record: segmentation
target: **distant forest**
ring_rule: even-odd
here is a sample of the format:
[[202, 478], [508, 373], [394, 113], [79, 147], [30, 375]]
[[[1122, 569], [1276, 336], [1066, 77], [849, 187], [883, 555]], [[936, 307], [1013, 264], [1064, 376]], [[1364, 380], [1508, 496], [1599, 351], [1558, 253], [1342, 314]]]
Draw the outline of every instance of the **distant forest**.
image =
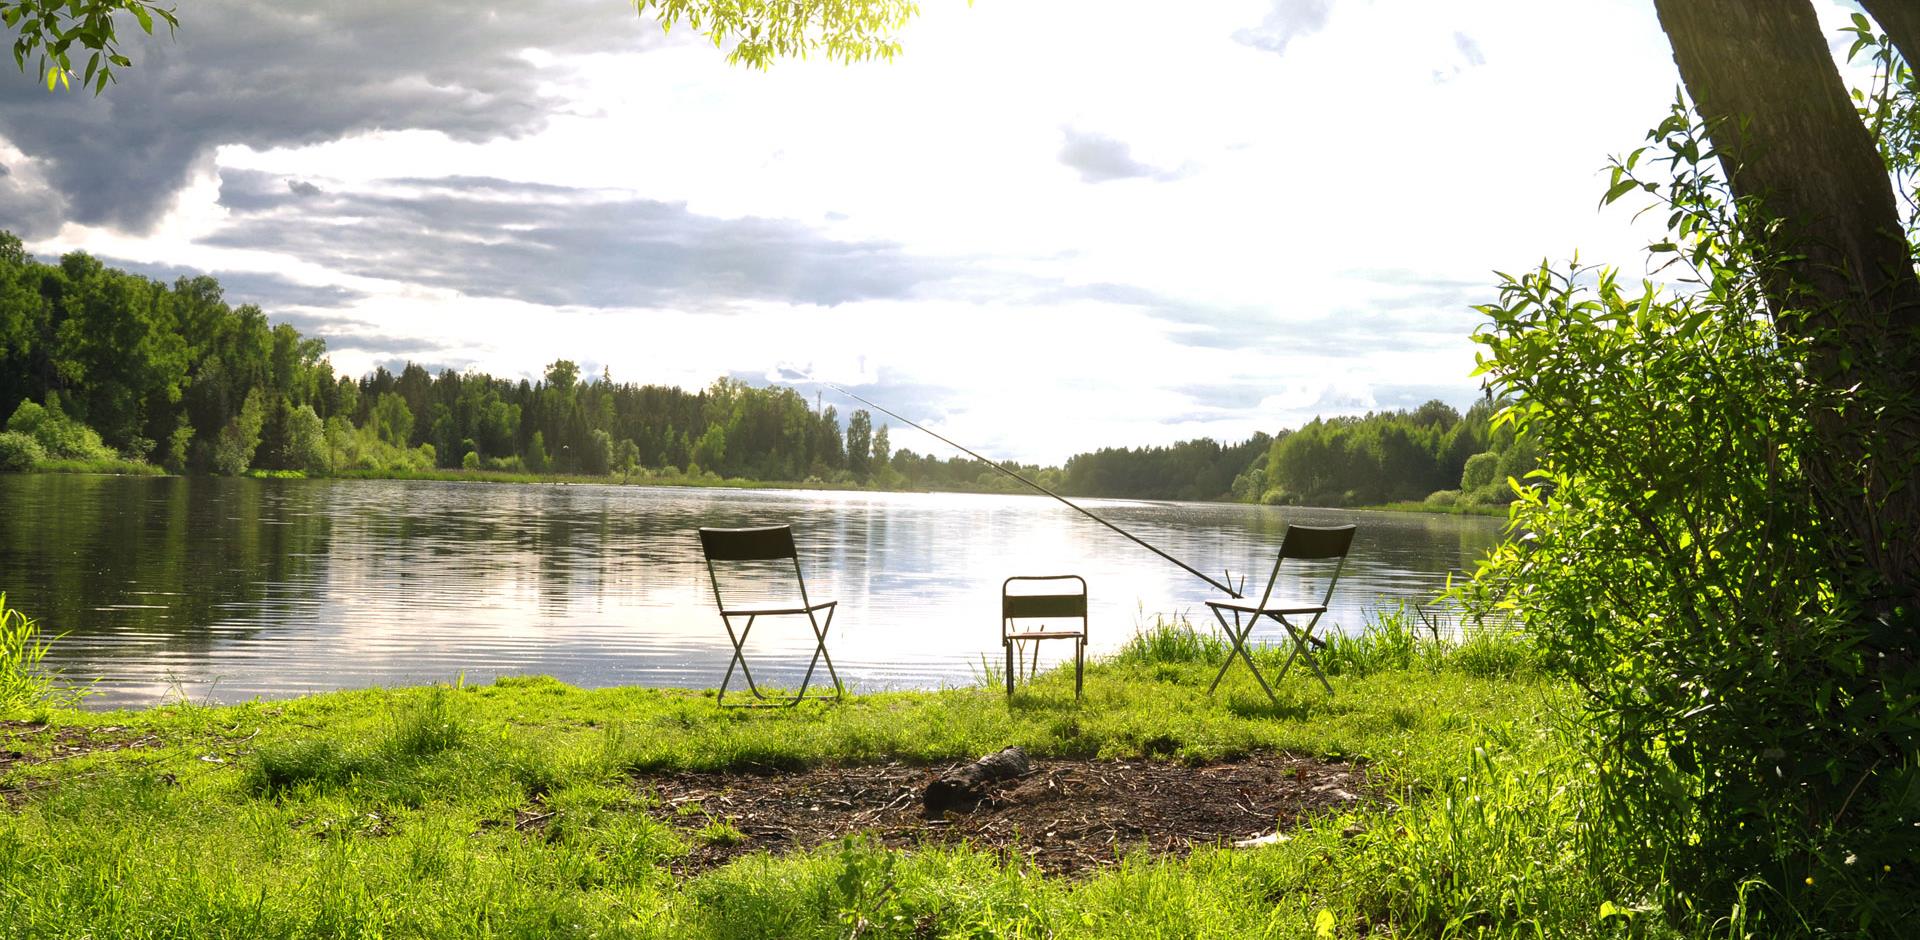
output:
[[[356, 377], [335, 375], [322, 341], [269, 321], [256, 305], [229, 306], [214, 277], [181, 278], [170, 285], [111, 268], [78, 251], [47, 265], [26, 254], [18, 237], [0, 231], [0, 415], [10, 416], [0, 438], [0, 470], [157, 467], [176, 473], [401, 474], [436, 470], [641, 476], [668, 481], [689, 476], [921, 489], [1007, 490], [1017, 486], [978, 461], [898, 450], [866, 411], [813, 410], [793, 388], [752, 386], [724, 377], [702, 391], [615, 382], [608, 373], [584, 377], [570, 360], [550, 364], [539, 381], [407, 366]], [[1494, 406], [1484, 401], [1463, 415], [1437, 400], [1417, 409], [1315, 421], [1300, 429], [1226, 445], [1206, 438], [1163, 447], [1102, 450], [1073, 457], [1061, 468], [1021, 467], [1045, 485], [1084, 496], [1352, 505], [1423, 499], [1441, 504], [1506, 501], [1505, 479], [1532, 468], [1532, 452], [1490, 429]]]

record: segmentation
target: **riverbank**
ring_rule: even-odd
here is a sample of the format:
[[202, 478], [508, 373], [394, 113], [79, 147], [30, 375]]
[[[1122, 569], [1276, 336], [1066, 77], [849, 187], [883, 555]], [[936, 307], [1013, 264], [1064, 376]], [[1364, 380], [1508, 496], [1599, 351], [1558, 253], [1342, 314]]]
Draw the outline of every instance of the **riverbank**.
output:
[[[698, 488], [856, 492], [996, 494], [1029, 494], [1035, 491], [1011, 481], [1004, 485], [932, 490], [825, 481], [773, 481], [654, 471], [607, 476], [486, 470], [436, 469], [428, 470], [361, 470], [313, 474], [296, 471], [250, 471], [245, 476], [258, 479], [335, 479], [416, 481], [538, 485], [660, 486]], [[137, 461], [62, 461], [46, 461], [24, 472], [159, 476], [173, 475], [151, 464]], [[1506, 517], [1506, 506], [1460, 505], [1438, 505], [1421, 501], [1404, 501], [1385, 504], [1347, 507], [1307, 507], [1365, 511]], [[1253, 505], [1236, 501], [1202, 500], [1194, 502], [1224, 505]], [[1070, 499], [1122, 499], [1118, 497], [1071, 495]], [[1142, 500], [1146, 502], [1168, 502], [1164, 500]]]
[[[474, 936], [1344, 936], [1542, 929], [1549, 935], [1597, 934], [1601, 912], [1627, 903], [1604, 892], [1573, 852], [1575, 814], [1589, 778], [1566, 753], [1545, 717], [1571, 690], [1535, 671], [1521, 646], [1491, 639], [1453, 648], [1418, 644], [1402, 629], [1336, 642], [1326, 655], [1335, 695], [1296, 672], [1270, 704], [1241, 669], [1212, 697], [1204, 689], [1225, 652], [1214, 637], [1162, 628], [1090, 669], [1085, 700], [1074, 700], [1070, 673], [1050, 673], [1009, 700], [996, 686], [868, 695], [787, 711], [720, 711], [707, 693], [629, 688], [581, 690], [536, 676], [474, 686], [359, 691], [217, 708], [182, 703], [140, 712], [46, 710], [0, 727], [0, 883], [32, 887], [0, 894], [0, 915], [19, 935]], [[918, 785], [939, 769], [1017, 743], [1038, 761], [1031, 787], [964, 815], [905, 821]], [[1245, 808], [1227, 835], [1268, 839], [1253, 849], [1159, 837], [1158, 816], [1191, 816], [1194, 803]], [[1085, 807], [1075, 822], [981, 834], [1019, 803]], [[1081, 871], [1040, 849], [1085, 836], [1089, 827], [1110, 840]], [[785, 794], [789, 818], [768, 826], [765, 793]], [[1177, 808], [1139, 780], [1187, 785]], [[1265, 789], [1207, 784], [1266, 772]], [[797, 824], [797, 818], [847, 820], [838, 832]], [[1267, 791], [1290, 786], [1301, 801], [1275, 804]]]
[[1495, 506], [1476, 504], [1440, 504], [1423, 501], [1400, 501], [1385, 504], [1350, 507], [1354, 509], [1372, 511], [1403, 512], [1449, 515], [1471, 515], [1495, 517], [1506, 517], [1509, 512], [1508, 506], [1502, 505]]

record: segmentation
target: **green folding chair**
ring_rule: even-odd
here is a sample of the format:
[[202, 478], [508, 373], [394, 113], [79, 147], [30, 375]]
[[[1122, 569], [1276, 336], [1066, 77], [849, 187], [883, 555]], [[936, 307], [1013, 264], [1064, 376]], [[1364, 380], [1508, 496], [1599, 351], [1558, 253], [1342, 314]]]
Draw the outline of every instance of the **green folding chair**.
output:
[[[1028, 670], [1029, 679], [1037, 673], [1039, 658], [1038, 641], [1050, 639], [1069, 639], [1075, 642], [1075, 685], [1076, 699], [1082, 695], [1085, 653], [1088, 636], [1088, 593], [1085, 579], [1076, 575], [1053, 575], [1049, 576], [1016, 576], [1003, 581], [1002, 605], [1002, 639], [1006, 662], [1006, 686], [1010, 697], [1014, 691], [1017, 667], [1022, 664], [1022, 644], [1031, 644], [1032, 663]], [[1044, 593], [1013, 593], [1015, 583], [1076, 581], [1078, 591], [1059, 591]], [[1033, 621], [1042, 621], [1036, 625], [1022, 626]], [[1076, 619], [1078, 624], [1076, 629], [1070, 623]]]
[[[1281, 681], [1297, 657], [1304, 660], [1331, 695], [1333, 691], [1311, 650], [1313, 629], [1327, 608], [1340, 575], [1357, 526], [1314, 527], [1289, 524], [1266, 588], [1257, 604], [1236, 600], [1206, 602], [1231, 640], [1231, 651], [1207, 692], [1212, 695], [1238, 655], [1252, 673], [1271, 701], [1278, 704], [1275, 694], [1249, 653], [1248, 640], [1255, 625], [1264, 617], [1279, 623], [1291, 637], [1293, 649], [1273, 681]], [[1334, 566], [1319, 604], [1278, 601], [1272, 597], [1282, 564], [1288, 558], [1299, 560], [1334, 560]], [[1288, 617], [1312, 616], [1303, 624], [1297, 624]], [[1228, 611], [1234, 616], [1231, 625], [1226, 618]]]
[[[841, 699], [845, 693], [826, 649], [826, 637], [838, 601], [813, 602], [809, 598], [789, 525], [767, 527], [730, 529], [702, 527], [698, 530], [719, 612], [734, 650], [715, 700], [721, 707], [791, 707], [806, 699]], [[815, 636], [814, 653], [797, 692], [790, 697], [768, 696], [759, 689], [747, 665], [744, 649], [752, 629], [759, 617], [805, 616]], [[784, 566], [775, 565], [772, 572], [762, 571], [760, 603], [730, 604], [722, 591], [722, 577], [715, 562], [728, 567], [778, 561], [792, 562], [792, 586], [797, 588], [797, 604], [784, 592], [774, 593], [768, 601], [767, 581], [785, 587]], [[737, 665], [757, 702], [726, 704], [724, 697]], [[817, 668], [823, 661], [834, 685], [833, 694], [806, 694]], [[746, 619], [736, 631], [735, 617]]]

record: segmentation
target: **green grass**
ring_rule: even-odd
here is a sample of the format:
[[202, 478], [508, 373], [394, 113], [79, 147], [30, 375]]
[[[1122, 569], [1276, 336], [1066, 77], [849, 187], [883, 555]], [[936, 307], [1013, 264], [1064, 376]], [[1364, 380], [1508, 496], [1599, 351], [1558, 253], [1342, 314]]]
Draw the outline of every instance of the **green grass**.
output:
[[[1088, 672], [1085, 699], [1074, 701], [1071, 672], [1048, 672], [1010, 699], [989, 687], [872, 694], [784, 711], [718, 710], [707, 693], [635, 688], [580, 690], [543, 677], [503, 679], [490, 685], [344, 692], [218, 708], [181, 704], [139, 712], [42, 711], [47, 726], [6, 746], [46, 756], [63, 730], [148, 745], [11, 768], [0, 777], [14, 807], [0, 813], [0, 921], [9, 936], [176, 937], [849, 937], [1442, 936], [1446, 935], [1651, 936], [1664, 930], [1644, 909], [1658, 887], [1595, 872], [1576, 826], [1592, 776], [1571, 758], [1546, 717], [1572, 696], [1567, 686], [1534, 670], [1527, 655], [1473, 656], [1388, 635], [1338, 642], [1326, 652], [1336, 695], [1296, 671], [1269, 704], [1241, 666], [1213, 697], [1204, 693], [1223, 652], [1216, 637], [1162, 624]], [[894, 853], [857, 836], [802, 855], [754, 855], [695, 877], [673, 875], [670, 862], [699, 843], [725, 844], [741, 835], [720, 816], [693, 830], [657, 820], [633, 773], [664, 770], [760, 770], [897, 760], [931, 762], [978, 756], [1011, 743], [1044, 757], [1148, 756], [1198, 762], [1272, 749], [1364, 761], [1386, 799], [1345, 814], [1307, 821], [1287, 842], [1256, 850], [1204, 849], [1181, 861], [1130, 850], [1122, 864], [1080, 881], [1054, 878], [963, 845]], [[531, 832], [514, 825], [526, 813], [552, 814]]]
[[153, 464], [137, 460], [129, 460], [117, 457], [101, 457], [90, 459], [51, 458], [38, 460], [28, 472], [45, 473], [73, 473], [157, 476], [166, 475], [165, 470]]
[[1398, 501], [1376, 505], [1360, 506], [1351, 508], [1363, 510], [1425, 513], [1432, 514], [1477, 515], [1503, 517], [1508, 516], [1508, 507], [1504, 505], [1491, 505], [1460, 503], [1443, 505], [1438, 505], [1422, 501]]

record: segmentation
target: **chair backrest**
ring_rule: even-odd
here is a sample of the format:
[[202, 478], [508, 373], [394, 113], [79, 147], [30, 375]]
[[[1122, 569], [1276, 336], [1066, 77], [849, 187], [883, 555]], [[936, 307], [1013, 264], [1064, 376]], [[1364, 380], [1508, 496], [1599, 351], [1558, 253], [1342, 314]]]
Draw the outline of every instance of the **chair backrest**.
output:
[[[1002, 603], [1002, 619], [1003, 639], [1011, 630], [1011, 621], [1018, 619], [1081, 619], [1083, 633], [1086, 629], [1088, 618], [1088, 595], [1086, 581], [1078, 575], [1053, 575], [1049, 576], [1017, 576], [1008, 578], [1003, 582]], [[1062, 593], [1015, 594], [1010, 591], [1015, 582], [1064, 581], [1078, 582], [1078, 592]]]
[[1352, 524], [1329, 527], [1318, 527], [1289, 524], [1284, 535], [1281, 547], [1259, 606], [1265, 607], [1270, 599], [1277, 581], [1282, 562], [1286, 559], [1309, 560], [1336, 559], [1336, 564], [1321, 601], [1322, 607], [1330, 600], [1352, 542], [1357, 526]]
[[[714, 528], [702, 527], [698, 530], [716, 601], [722, 610], [727, 610], [727, 605], [722, 595], [721, 579], [714, 562], [750, 562], [787, 560], [791, 561], [802, 604], [810, 603], [799, 564], [790, 525], [743, 528]], [[734, 579], [737, 590], [738, 576]]]
[[1281, 557], [1300, 559], [1320, 559], [1344, 557], [1348, 553], [1357, 526], [1351, 524], [1332, 527], [1315, 527], [1289, 524], [1284, 536], [1281, 551]]
[[708, 561], [742, 561], [773, 560], [798, 557], [789, 524], [750, 528], [702, 528], [698, 530], [705, 556]]

